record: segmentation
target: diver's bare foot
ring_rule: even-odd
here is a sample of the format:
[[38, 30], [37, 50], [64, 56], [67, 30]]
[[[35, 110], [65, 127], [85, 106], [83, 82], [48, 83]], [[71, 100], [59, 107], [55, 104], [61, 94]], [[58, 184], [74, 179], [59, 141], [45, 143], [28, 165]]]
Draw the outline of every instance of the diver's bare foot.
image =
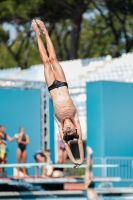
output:
[[36, 20], [36, 22], [40, 28], [42, 32], [44, 35], [48, 34], [48, 32], [44, 24], [41, 20]]
[[40, 32], [37, 26], [37, 24], [35, 20], [32, 20], [31, 26], [35, 32], [37, 36], [40, 36]]

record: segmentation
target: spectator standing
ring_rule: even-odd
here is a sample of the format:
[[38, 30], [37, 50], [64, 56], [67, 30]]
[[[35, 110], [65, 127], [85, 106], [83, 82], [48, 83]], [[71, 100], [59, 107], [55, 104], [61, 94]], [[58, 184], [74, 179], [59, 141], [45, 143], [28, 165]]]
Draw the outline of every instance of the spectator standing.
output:
[[[27, 156], [27, 152], [26, 148], [29, 143], [29, 138], [27, 134], [25, 134], [25, 130], [23, 126], [21, 126], [18, 133], [14, 135], [16, 136], [15, 137], [17, 141], [18, 145], [16, 155], [17, 153], [17, 163], [23, 162], [21, 163], [26, 163]], [[27, 177], [27, 172], [25, 167], [22, 167], [22, 171], [25, 177]], [[18, 176], [19, 178], [19, 173], [20, 169], [18, 166]]]
[[58, 133], [58, 163], [61, 164], [66, 164], [67, 154], [63, 140], [62, 140], [60, 135]]
[[[3, 139], [0, 135], [0, 164], [5, 164], [6, 150], [6, 146], [3, 142]], [[0, 168], [0, 172], [4, 172], [4, 169], [2, 168]]]
[[7, 162], [7, 140], [11, 142], [16, 139], [14, 138], [16, 137], [12, 137], [12, 139], [6, 132], [5, 134], [6, 128], [4, 125], [0, 125], [0, 137], [2, 137], [3, 141], [4, 145], [5, 143], [6, 148], [6, 152], [4, 162], [3, 164], [6, 164]]
[[3, 139], [3, 141], [5, 144], [6, 146], [6, 140], [10, 141], [11, 142], [16, 138], [14, 137], [11, 138], [6, 132], [5, 134], [6, 128], [4, 125], [1, 125], [0, 128], [0, 135]]

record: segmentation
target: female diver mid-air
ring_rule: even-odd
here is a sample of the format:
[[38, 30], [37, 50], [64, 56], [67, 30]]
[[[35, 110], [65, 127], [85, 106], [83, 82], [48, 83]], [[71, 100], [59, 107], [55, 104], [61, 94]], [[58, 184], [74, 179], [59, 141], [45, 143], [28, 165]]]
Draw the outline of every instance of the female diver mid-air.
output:
[[[59, 132], [64, 143], [65, 148], [69, 157], [74, 164], [74, 168], [78, 167], [82, 164], [84, 156], [82, 134], [81, 128], [78, 116], [78, 112], [69, 94], [68, 87], [68, 86], [64, 72], [60, 64], [57, 59], [54, 47], [50, 38], [47, 30], [44, 24], [41, 20], [33, 20], [31, 25], [36, 34], [38, 45], [39, 50], [42, 61], [44, 65], [44, 74], [47, 86], [51, 96], [53, 103], [55, 115], [54, 116], [58, 126]], [[74, 139], [75, 138], [76, 138], [78, 142], [79, 151], [80, 157], [80, 159], [76, 160], [73, 155], [70, 148], [69, 143], [69, 141]], [[41, 37], [41, 32], [45, 36], [47, 48], [47, 52], [43, 44]]]

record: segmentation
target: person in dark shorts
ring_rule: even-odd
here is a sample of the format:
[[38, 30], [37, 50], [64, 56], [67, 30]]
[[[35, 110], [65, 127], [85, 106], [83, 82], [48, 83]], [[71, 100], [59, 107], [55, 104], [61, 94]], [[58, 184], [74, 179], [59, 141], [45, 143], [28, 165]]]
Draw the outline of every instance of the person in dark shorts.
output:
[[[35, 152], [37, 153], [34, 154], [34, 158], [37, 163], [39, 162], [43, 163], [46, 162], [50, 164], [52, 163], [51, 159], [50, 158], [50, 151], [49, 150], [41, 151], [43, 150], [39, 150]], [[51, 175], [53, 171], [53, 167], [50, 167], [49, 165], [47, 166], [43, 166], [42, 169], [42, 176], [43, 178], [47, 177]], [[36, 168], [36, 175], [34, 176], [38, 177], [38, 165]], [[51, 174], [50, 172], [51, 169]]]
[[[29, 143], [29, 138], [27, 134], [25, 134], [25, 130], [24, 127], [20, 127], [19, 129], [19, 133], [15, 134], [14, 138], [15, 137], [16, 138], [18, 145], [16, 155], [17, 153], [17, 163], [20, 163], [22, 160], [22, 163], [26, 163], [27, 156], [27, 152], [26, 148]], [[24, 177], [28, 177], [27, 175], [27, 171], [25, 167], [24, 168], [23, 166], [22, 171], [24, 175]], [[18, 174], [18, 179], [19, 177], [19, 173], [20, 169], [19, 166], [17, 170]]]
[[87, 161], [85, 173], [85, 187], [87, 190], [87, 195], [89, 199], [90, 200], [98, 200], [98, 197], [94, 189], [95, 185], [93, 178], [92, 166], [93, 164], [93, 152], [91, 148], [91, 147], [88, 146], [87, 149], [87, 155], [88, 153], [87, 157]]
[[[50, 38], [47, 30], [44, 24], [41, 20], [33, 20], [31, 25], [34, 30], [35, 31], [38, 44], [39, 51], [44, 65], [44, 74], [47, 86], [53, 102], [54, 110], [55, 114], [54, 116], [58, 126], [59, 132], [60, 135], [64, 143], [65, 148], [69, 157], [74, 164], [74, 168], [76, 168], [83, 163], [84, 153], [83, 148], [82, 133], [78, 115], [78, 112], [71, 98], [68, 90], [68, 86], [64, 72], [58, 60], [57, 59], [54, 47]], [[70, 148], [69, 143], [69, 141], [77, 138], [80, 155], [80, 159], [76, 160], [73, 155]], [[41, 32], [45, 37], [47, 47], [47, 51], [45, 48], [42, 41], [41, 36]]]

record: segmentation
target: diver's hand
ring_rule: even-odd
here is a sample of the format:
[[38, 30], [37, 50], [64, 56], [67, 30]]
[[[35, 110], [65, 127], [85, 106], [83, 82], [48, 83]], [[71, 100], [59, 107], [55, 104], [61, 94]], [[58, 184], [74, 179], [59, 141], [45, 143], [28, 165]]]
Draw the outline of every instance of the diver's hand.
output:
[[78, 168], [83, 162], [84, 161], [78, 160], [74, 163], [73, 169], [74, 168]]
[[76, 164], [72, 167], [74, 168], [78, 168], [80, 165], [81, 164]]

